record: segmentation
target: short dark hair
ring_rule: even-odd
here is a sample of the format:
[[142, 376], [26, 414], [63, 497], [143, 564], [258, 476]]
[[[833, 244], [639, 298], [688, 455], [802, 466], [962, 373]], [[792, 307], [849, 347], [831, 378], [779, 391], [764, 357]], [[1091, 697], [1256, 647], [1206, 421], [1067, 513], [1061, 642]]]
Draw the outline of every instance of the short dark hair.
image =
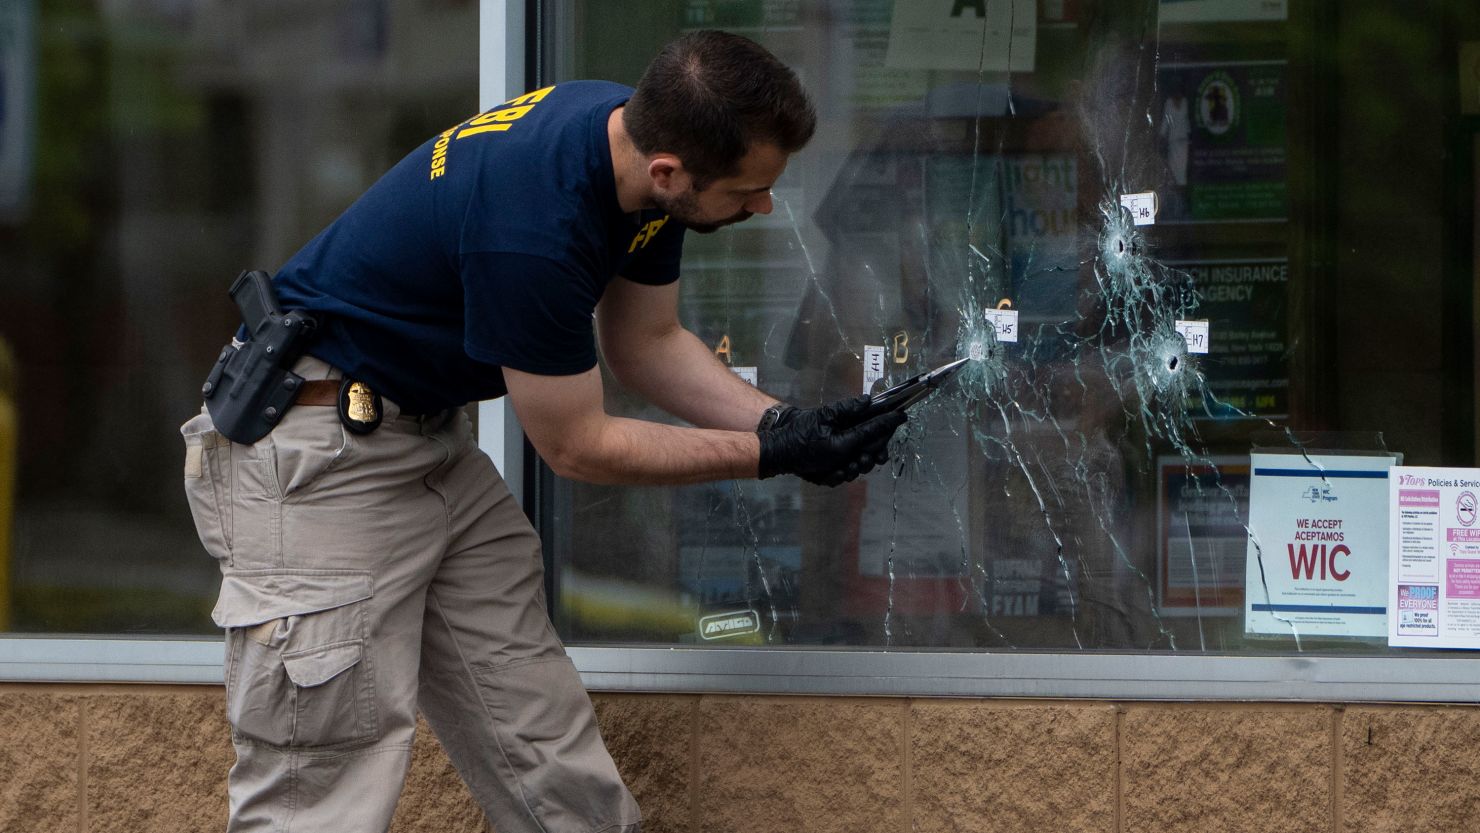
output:
[[689, 32], [666, 46], [649, 65], [623, 111], [623, 125], [637, 150], [646, 155], [663, 152], [677, 155], [702, 189], [715, 179], [733, 175], [752, 144], [769, 142], [788, 154], [798, 151], [809, 141], [815, 129], [816, 111], [793, 71], [760, 45], [742, 36], [715, 30]]

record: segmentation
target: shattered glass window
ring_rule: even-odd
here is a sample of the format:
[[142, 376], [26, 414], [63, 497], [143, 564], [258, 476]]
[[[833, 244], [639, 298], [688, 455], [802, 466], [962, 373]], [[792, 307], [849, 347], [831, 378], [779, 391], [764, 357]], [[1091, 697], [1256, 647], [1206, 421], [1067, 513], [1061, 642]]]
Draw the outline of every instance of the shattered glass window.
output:
[[[570, 642], [1083, 650], [1387, 653], [1386, 470], [1393, 465], [1475, 466], [1475, 170], [1480, 104], [1468, 105], [1464, 41], [1480, 39], [1480, 12], [1462, 3], [1292, 0], [690, 0], [632, 5], [570, 0], [542, 5], [543, 82], [594, 76], [633, 84], [660, 45], [688, 28], [724, 28], [755, 38], [796, 69], [818, 104], [819, 132], [775, 186], [775, 212], [686, 243], [681, 318], [728, 366], [782, 400], [807, 407], [888, 386], [961, 357], [968, 370], [912, 410], [890, 465], [841, 488], [817, 488], [789, 478], [676, 488], [602, 487], [547, 480], [543, 503], [559, 629]], [[609, 411], [667, 422], [666, 416], [607, 378]]]

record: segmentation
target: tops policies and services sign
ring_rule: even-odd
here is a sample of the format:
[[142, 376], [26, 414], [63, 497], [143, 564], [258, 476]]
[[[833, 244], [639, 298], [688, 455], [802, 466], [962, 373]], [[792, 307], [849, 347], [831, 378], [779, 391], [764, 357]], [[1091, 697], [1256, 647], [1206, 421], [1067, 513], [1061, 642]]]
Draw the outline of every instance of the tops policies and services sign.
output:
[[1390, 552], [1388, 605], [1395, 613], [1389, 619], [1388, 643], [1394, 647], [1480, 648], [1480, 469], [1398, 467], [1393, 469], [1390, 487]]

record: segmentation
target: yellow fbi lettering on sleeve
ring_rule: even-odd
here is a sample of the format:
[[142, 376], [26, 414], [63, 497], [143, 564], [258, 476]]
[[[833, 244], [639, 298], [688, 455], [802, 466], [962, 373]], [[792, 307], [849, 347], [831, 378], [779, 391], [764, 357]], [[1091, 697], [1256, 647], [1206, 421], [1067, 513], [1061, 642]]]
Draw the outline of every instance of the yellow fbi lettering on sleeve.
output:
[[650, 242], [669, 219], [668, 214], [663, 217], [650, 222], [644, 225], [633, 239], [629, 247], [628, 253], [634, 252], [640, 245], [644, 248]]
[[502, 132], [510, 129], [513, 122], [528, 114], [538, 102], [544, 99], [555, 87], [551, 86], [519, 96], [506, 102], [498, 108], [478, 116], [466, 123], [465, 127], [455, 135], [457, 140], [488, 132]]
[[450, 142], [485, 133], [508, 131], [514, 122], [528, 114], [536, 104], [545, 98], [555, 87], [551, 86], [510, 99], [495, 109], [479, 115], [440, 134], [434, 146], [429, 179], [436, 179], [445, 174], [447, 150]]

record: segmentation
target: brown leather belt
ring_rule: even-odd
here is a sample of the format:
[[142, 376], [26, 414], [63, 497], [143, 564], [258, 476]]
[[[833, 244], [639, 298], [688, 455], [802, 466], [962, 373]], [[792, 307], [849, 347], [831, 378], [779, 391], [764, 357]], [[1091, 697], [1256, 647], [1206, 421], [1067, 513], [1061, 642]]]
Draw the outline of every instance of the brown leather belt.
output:
[[295, 404], [318, 406], [337, 406], [339, 401], [339, 393], [342, 381], [336, 379], [306, 380], [301, 386]]

